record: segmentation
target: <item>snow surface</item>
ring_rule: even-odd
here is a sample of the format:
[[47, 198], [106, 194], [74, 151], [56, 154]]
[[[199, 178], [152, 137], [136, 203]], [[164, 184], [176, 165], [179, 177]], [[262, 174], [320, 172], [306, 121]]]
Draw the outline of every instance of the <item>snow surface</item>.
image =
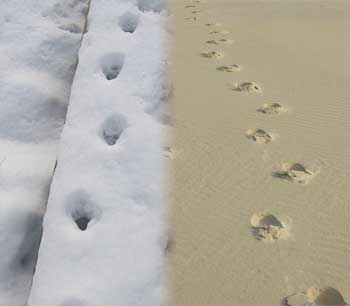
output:
[[51, 188], [43, 226], [44, 230], [28, 306], [156, 306], [164, 304], [164, 262], [167, 240], [165, 233], [165, 164], [163, 146], [166, 127], [169, 117], [166, 104], [168, 92], [166, 77], [166, 13], [165, 0], [92, 0], [88, 17], [88, 31], [84, 36], [79, 54], [79, 62], [72, 89], [67, 118], [61, 138], [58, 157], [58, 163]]
[[81, 39], [81, 32], [87, 7], [86, 1], [68, 0], [0, 0], [0, 7], [0, 144], [0, 293], [0, 306], [25, 306], [29, 294], [37, 252], [42, 230], [42, 220], [45, 210], [56, 157], [57, 146], [64, 121], [77, 59], [77, 54]]

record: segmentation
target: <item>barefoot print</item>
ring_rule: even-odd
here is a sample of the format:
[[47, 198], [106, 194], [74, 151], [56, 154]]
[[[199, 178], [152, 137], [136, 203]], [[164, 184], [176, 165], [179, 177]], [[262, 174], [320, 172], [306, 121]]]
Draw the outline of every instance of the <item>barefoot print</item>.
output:
[[216, 40], [214, 39], [206, 41], [207, 44], [213, 44], [217, 45], [222, 44], [232, 44], [233, 42], [233, 40], [229, 39], [223, 39], [225, 38]]
[[224, 57], [224, 54], [222, 52], [214, 51], [209, 51], [207, 52], [203, 52], [201, 53], [201, 57], [202, 57], [210, 59], [220, 59]]
[[245, 82], [238, 84], [234, 84], [232, 88], [232, 90], [240, 92], [251, 93], [257, 92], [261, 92], [262, 90], [260, 86], [252, 82]]
[[284, 163], [281, 168], [281, 169], [275, 172], [274, 175], [276, 177], [290, 181], [294, 183], [305, 184], [309, 183], [314, 177], [317, 173], [317, 171], [312, 169], [306, 168], [303, 164], [299, 163]]
[[189, 21], [195, 21], [199, 20], [199, 17], [194, 16], [193, 16], [186, 17], [186, 20]]
[[280, 104], [278, 103], [272, 103], [268, 104], [264, 104], [260, 109], [259, 107], [258, 112], [260, 112], [264, 114], [279, 114], [287, 111], [287, 109]]
[[164, 156], [167, 158], [171, 159], [175, 159], [176, 157], [176, 153], [174, 149], [170, 146], [166, 146], [165, 148], [164, 146]]
[[217, 34], [226, 35], [230, 33], [229, 31], [225, 30], [213, 30], [209, 31], [209, 34]]
[[205, 25], [209, 27], [213, 27], [217, 26], [218, 27], [222, 26], [222, 23], [214, 22], [216, 23], [206, 23]]
[[309, 305], [326, 306], [343, 306], [348, 305], [343, 296], [337, 289], [331, 287], [327, 287], [320, 289], [315, 286], [313, 286], [304, 291], [293, 294], [284, 298], [284, 305], [291, 306]]
[[241, 70], [241, 67], [235, 64], [233, 64], [231, 65], [220, 66], [216, 69], [219, 71], [226, 72], [237, 72]]
[[259, 144], [267, 144], [274, 139], [273, 138], [268, 132], [267, 132], [262, 129], [249, 129], [246, 134], [247, 134], [247, 137], [253, 141]]
[[265, 213], [259, 214], [254, 214], [251, 219], [251, 226], [252, 232], [254, 236], [257, 240], [261, 240], [271, 242], [281, 239], [287, 238], [288, 234], [288, 229], [286, 225], [275, 216], [273, 214]]

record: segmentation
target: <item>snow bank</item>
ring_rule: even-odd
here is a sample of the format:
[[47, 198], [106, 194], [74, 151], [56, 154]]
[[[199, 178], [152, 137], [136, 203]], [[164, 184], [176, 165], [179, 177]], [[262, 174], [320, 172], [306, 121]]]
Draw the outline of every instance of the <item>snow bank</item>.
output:
[[[79, 32], [84, 23], [83, 15], [87, 7], [85, 1], [65, 0], [0, 0], [0, 7], [0, 169], [0, 306], [24, 306], [28, 297], [35, 263], [42, 230], [41, 226], [56, 158], [56, 148], [65, 118], [71, 84], [73, 78], [81, 36]], [[76, 30], [72, 31], [61, 28], [67, 25]]]
[[62, 135], [57, 166], [50, 192], [47, 211], [44, 220], [44, 228], [33, 285], [28, 306], [155, 306], [163, 304], [162, 290], [164, 255], [167, 242], [164, 233], [164, 165], [163, 136], [168, 116], [166, 110], [166, 55], [165, 2], [158, 0], [92, 0], [88, 20], [88, 31], [84, 36], [79, 55], [79, 63], [72, 89], [67, 119]]

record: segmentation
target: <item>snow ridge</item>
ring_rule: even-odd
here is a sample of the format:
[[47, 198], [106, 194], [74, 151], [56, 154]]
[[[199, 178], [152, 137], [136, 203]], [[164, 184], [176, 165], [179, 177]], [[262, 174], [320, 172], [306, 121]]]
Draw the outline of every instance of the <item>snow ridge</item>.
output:
[[166, 74], [166, 0], [91, 0], [87, 31], [84, 36], [79, 54], [79, 62], [72, 89], [66, 123], [62, 134], [58, 157], [58, 163], [51, 188], [43, 226], [44, 230], [28, 306], [161, 306], [164, 302], [164, 275], [163, 270], [166, 241], [164, 226], [165, 204], [165, 175], [163, 149], [167, 108], [165, 104], [167, 95]]
[[[86, 1], [68, 0], [1, 0], [0, 5], [0, 136], [0, 296], [0, 306], [22, 306], [26, 304], [30, 289], [42, 230], [42, 220], [45, 210], [56, 157], [56, 149], [64, 122], [81, 39], [81, 31], [87, 6]], [[75, 31], [65, 30], [64, 25], [68, 25]]]

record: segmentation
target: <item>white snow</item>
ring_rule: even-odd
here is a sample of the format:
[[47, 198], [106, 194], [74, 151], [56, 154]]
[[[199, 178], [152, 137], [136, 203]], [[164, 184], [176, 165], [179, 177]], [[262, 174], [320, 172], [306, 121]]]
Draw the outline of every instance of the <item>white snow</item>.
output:
[[165, 0], [92, 0], [88, 18], [88, 32], [84, 35], [79, 55], [79, 62], [71, 93], [67, 119], [60, 141], [57, 166], [50, 192], [47, 210], [44, 218], [43, 233], [34, 279], [28, 306], [159, 306], [164, 304], [164, 261], [166, 244], [165, 225], [165, 166], [163, 143], [168, 116], [166, 104], [167, 91], [166, 72], [166, 13]]
[[[66, 0], [0, 0], [0, 7], [0, 169], [0, 306], [25, 306], [29, 294], [37, 252], [42, 230], [41, 226], [56, 158], [56, 150], [65, 117], [81, 36], [79, 29], [83, 26], [87, 7], [86, 1]], [[73, 33], [64, 29], [65, 25], [73, 29]]]

